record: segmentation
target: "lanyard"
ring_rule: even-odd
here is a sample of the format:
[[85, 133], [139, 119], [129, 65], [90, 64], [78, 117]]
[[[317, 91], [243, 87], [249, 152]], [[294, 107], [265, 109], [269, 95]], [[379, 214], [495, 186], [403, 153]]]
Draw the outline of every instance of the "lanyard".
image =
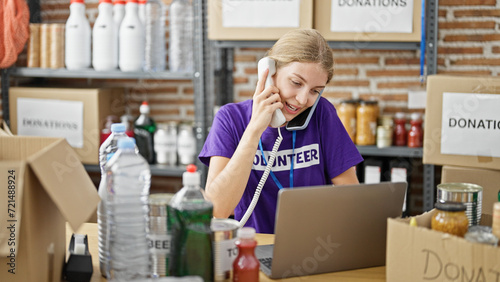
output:
[[[296, 138], [296, 131], [292, 131], [293, 136], [292, 139], [292, 153], [291, 160], [290, 179], [290, 188], [293, 188], [293, 179], [294, 159], [294, 153]], [[278, 187], [280, 189], [284, 188], [283, 187], [275, 175], [271, 170], [270, 173], [274, 181]], [[259, 147], [262, 154], [262, 157], [265, 165], [267, 166], [267, 162], [265, 158], [264, 152], [261, 139], [259, 141]]]

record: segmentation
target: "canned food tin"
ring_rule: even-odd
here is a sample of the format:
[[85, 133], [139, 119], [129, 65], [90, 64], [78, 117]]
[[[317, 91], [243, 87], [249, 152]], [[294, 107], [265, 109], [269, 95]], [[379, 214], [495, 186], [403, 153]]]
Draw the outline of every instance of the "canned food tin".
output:
[[167, 204], [175, 194], [163, 193], [158, 193], [149, 195], [149, 226], [150, 230], [149, 239], [149, 243], [152, 267], [152, 277], [163, 277], [167, 275], [168, 265], [168, 259], [170, 251], [171, 234], [167, 228]]
[[214, 218], [211, 222], [211, 228], [214, 240], [214, 281], [227, 281], [231, 278], [232, 266], [234, 260], [238, 254], [238, 250], [235, 243], [237, 239], [237, 231], [239, 228], [239, 222], [232, 219], [218, 219]]
[[475, 225], [479, 224], [481, 218], [482, 208], [482, 196], [483, 188], [477, 184], [465, 183], [444, 183], [437, 185], [437, 201], [443, 202], [448, 201], [454, 202], [458, 202], [462, 203], [466, 205], [466, 214], [469, 220], [469, 226]]

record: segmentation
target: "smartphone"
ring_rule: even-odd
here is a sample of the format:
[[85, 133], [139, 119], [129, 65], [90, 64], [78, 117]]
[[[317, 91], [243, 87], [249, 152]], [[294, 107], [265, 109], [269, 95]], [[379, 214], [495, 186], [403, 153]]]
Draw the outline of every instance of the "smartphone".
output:
[[297, 130], [301, 130], [305, 129], [308, 125], [312, 115], [313, 114], [323, 92], [323, 90], [322, 89], [316, 100], [314, 104], [303, 112], [287, 123], [286, 128], [287, 130], [292, 131]]

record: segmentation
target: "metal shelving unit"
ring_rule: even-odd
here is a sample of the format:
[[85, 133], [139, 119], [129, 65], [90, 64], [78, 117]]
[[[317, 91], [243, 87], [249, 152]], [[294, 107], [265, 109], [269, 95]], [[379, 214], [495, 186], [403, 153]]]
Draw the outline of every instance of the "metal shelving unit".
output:
[[[215, 79], [216, 84], [217, 102], [219, 106], [233, 101], [233, 79], [232, 74], [234, 62], [234, 48], [268, 48], [272, 46], [275, 41], [264, 40], [260, 41], [223, 41], [215, 40], [210, 43], [215, 49], [216, 57], [216, 68], [214, 71], [217, 75]], [[437, 72], [437, 39], [438, 17], [438, 0], [426, 1], [425, 15], [426, 35], [426, 67], [427, 75], [434, 74]], [[333, 49], [355, 49], [388, 50], [420, 50], [420, 42], [361, 42], [329, 41], [328, 44]], [[393, 147], [385, 148], [378, 148], [375, 146], [358, 146], [358, 149], [362, 155], [369, 156], [389, 157], [422, 158], [423, 152], [422, 148]], [[424, 175], [423, 184], [423, 210], [427, 211], [432, 209], [435, 201], [434, 169], [434, 165], [423, 164]]]
[[[209, 91], [213, 86], [211, 74], [208, 71], [212, 69], [210, 65], [210, 50], [208, 46], [206, 18], [206, 2], [203, 0], [193, 0], [194, 22], [194, 52], [195, 70], [192, 72], [171, 72], [167, 71], [157, 72], [137, 72], [107, 71], [99, 72], [92, 69], [79, 70], [55, 69], [27, 68], [23, 67], [6, 69], [1, 70], [2, 94], [2, 102], [3, 118], [10, 126], [9, 115], [9, 93], [10, 77], [70, 78], [103, 79], [147, 79], [168, 80], [189, 79], [193, 80], [194, 90], [195, 118], [194, 126], [196, 141], [196, 146], [197, 152], [201, 151], [203, 144], [208, 132], [208, 128], [213, 118], [212, 110], [213, 104], [213, 91]], [[180, 177], [185, 169], [183, 166], [175, 167], [160, 165], [151, 165], [151, 171], [153, 175], [164, 176], [173, 176]], [[29, 1], [31, 14], [40, 14], [40, 5], [38, 1]], [[197, 165], [202, 173], [202, 181], [206, 180], [207, 168], [197, 160]], [[99, 167], [92, 165], [84, 165], [88, 171], [99, 171]], [[40, 22], [40, 19], [31, 19], [31, 22]]]

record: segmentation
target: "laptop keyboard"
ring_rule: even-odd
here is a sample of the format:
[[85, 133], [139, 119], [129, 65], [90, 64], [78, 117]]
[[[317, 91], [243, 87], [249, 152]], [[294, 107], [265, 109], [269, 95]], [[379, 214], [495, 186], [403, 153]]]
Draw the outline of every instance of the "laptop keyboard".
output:
[[259, 260], [261, 264], [262, 264], [268, 268], [271, 269], [272, 262], [272, 258], [260, 258]]

